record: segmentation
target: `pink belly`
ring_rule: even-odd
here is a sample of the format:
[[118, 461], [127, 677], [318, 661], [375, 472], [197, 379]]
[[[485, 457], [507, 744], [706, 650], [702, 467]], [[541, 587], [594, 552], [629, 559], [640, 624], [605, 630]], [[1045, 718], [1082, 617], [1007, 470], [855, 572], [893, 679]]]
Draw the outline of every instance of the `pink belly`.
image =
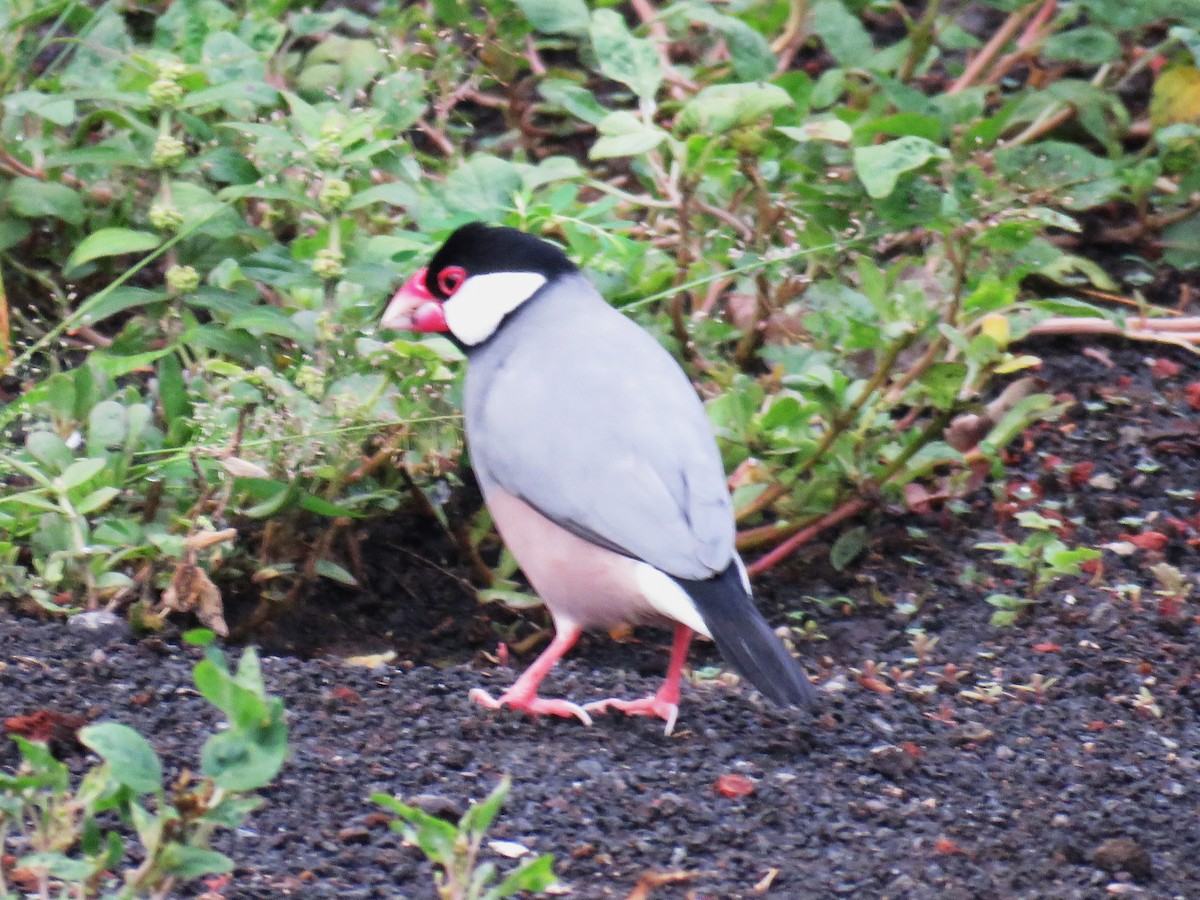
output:
[[486, 499], [499, 532], [519, 563], [523, 571], [550, 611], [558, 628], [572, 624], [584, 628], [609, 627], [622, 623], [663, 621], [664, 617], [650, 605], [638, 584], [635, 561], [580, 538], [545, 517], [523, 501], [494, 486], [486, 492]]

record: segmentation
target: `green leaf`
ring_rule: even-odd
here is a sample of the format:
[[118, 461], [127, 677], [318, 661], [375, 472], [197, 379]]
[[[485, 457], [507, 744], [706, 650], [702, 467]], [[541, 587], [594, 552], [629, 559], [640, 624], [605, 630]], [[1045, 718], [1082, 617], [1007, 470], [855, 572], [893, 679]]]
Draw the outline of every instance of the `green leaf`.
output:
[[108, 464], [107, 458], [97, 457], [76, 460], [65, 469], [61, 477], [63, 487], [68, 490], [83, 484], [101, 472]]
[[930, 404], [939, 409], [949, 410], [955, 405], [958, 395], [969, 372], [968, 366], [964, 363], [940, 361], [931, 364], [918, 382], [928, 395]]
[[854, 164], [856, 173], [871, 197], [877, 199], [888, 197], [895, 189], [898, 177], [903, 173], [919, 168], [934, 159], [945, 159], [949, 157], [949, 151], [924, 138], [913, 136], [908, 136], [878, 145], [854, 148]]
[[866, 527], [858, 526], [840, 535], [830, 550], [830, 563], [835, 570], [840, 572], [864, 551], [869, 543]]
[[25, 855], [16, 861], [14, 868], [35, 870], [43, 870], [52, 877], [68, 882], [82, 882], [93, 874], [93, 866], [86, 861], [73, 859], [61, 853], [51, 852], [42, 852]]
[[485, 800], [472, 805], [462, 817], [459, 828], [469, 834], [481, 836], [485, 834], [501, 808], [511, 787], [511, 778], [505, 775]]
[[149, 742], [136, 731], [128, 726], [114, 722], [103, 722], [79, 730], [79, 740], [103, 758], [109, 766], [114, 779], [139, 794], [158, 792], [162, 785], [162, 769], [160, 761]]
[[563, 78], [547, 78], [539, 83], [538, 88], [539, 92], [545, 100], [562, 108], [582, 121], [596, 126], [609, 112], [597, 100], [594, 92], [581, 85]]
[[160, 237], [154, 233], [114, 227], [101, 229], [85, 238], [73, 251], [65, 266], [68, 270], [98, 258], [149, 251], [160, 245]]
[[544, 854], [529, 862], [523, 864], [508, 874], [493, 890], [491, 896], [498, 898], [506, 897], [521, 891], [541, 892], [559, 880], [552, 870], [554, 858], [551, 854]]
[[38, 179], [23, 176], [12, 180], [8, 194], [9, 206], [14, 213], [25, 218], [54, 217], [73, 225], [82, 224], [85, 215], [83, 202], [75, 191], [59, 183], [42, 181]]
[[143, 307], [156, 303], [164, 302], [169, 298], [165, 292], [126, 285], [122, 285], [107, 291], [102, 291], [90, 297], [81, 304], [77, 316], [77, 322], [81, 325], [93, 325], [119, 312], [129, 309]]
[[37, 461], [57, 472], [63, 471], [74, 462], [74, 455], [63, 440], [55, 433], [48, 431], [32, 431], [26, 436], [25, 448]]
[[314, 568], [317, 575], [348, 586], [357, 586], [358, 582], [350, 572], [342, 566], [327, 559], [322, 559], [317, 561]]
[[120, 489], [110, 486], [102, 487], [91, 493], [74, 505], [78, 513], [86, 515], [99, 510], [108, 504], [120, 494]]
[[840, 66], [850, 68], [870, 68], [875, 55], [875, 49], [870, 36], [858, 16], [851, 14], [840, 0], [817, 0], [811, 7], [812, 30], [820, 37], [826, 48]]
[[589, 153], [589, 158], [596, 159], [640, 155], [653, 149], [669, 137], [663, 129], [647, 123], [632, 113], [623, 110], [611, 113], [599, 123], [598, 128], [601, 136], [593, 145]]
[[256, 336], [267, 334], [283, 337], [302, 343], [307, 342], [308, 338], [304, 331], [284, 311], [272, 306], [258, 306], [235, 315], [227, 324], [228, 329], [242, 329]]
[[167, 875], [172, 875], [182, 880], [194, 879], [205, 875], [226, 873], [233, 870], [234, 864], [230, 858], [219, 852], [210, 849], [171, 842], [164, 847], [158, 861], [158, 867]]
[[449, 174], [445, 180], [441, 194], [447, 205], [453, 209], [484, 219], [494, 219], [513, 206], [514, 196], [521, 191], [522, 183], [520, 172], [512, 163], [495, 156], [484, 154], [477, 154]]
[[516, 4], [522, 11], [533, 27], [544, 34], [566, 34], [574, 36], [583, 36], [587, 34], [590, 20], [588, 8], [584, 0], [515, 0]]
[[107, 450], [115, 450], [123, 447], [129, 432], [129, 416], [126, 407], [114, 400], [105, 400], [93, 407], [88, 417], [87, 440], [87, 447], [89, 454], [97, 456]]
[[635, 37], [629, 30], [620, 14], [610, 9], [600, 9], [593, 14], [589, 30], [594, 51], [599, 61], [601, 72], [608, 77], [627, 86], [644, 102], [654, 98], [662, 82], [661, 64], [658, 53], [652, 41]]
[[689, 20], [708, 25], [720, 33], [724, 39], [730, 55], [735, 75], [741, 80], [752, 81], [766, 78], [773, 74], [777, 66], [777, 60], [766, 37], [742, 20], [720, 12], [705, 2], [689, 4], [683, 11]]
[[723, 132], [733, 128], [754, 124], [778, 109], [793, 105], [791, 98], [783, 89], [775, 85], [758, 83], [712, 85], [701, 90], [683, 106], [676, 123], [683, 133], [700, 132], [711, 134]]
[[1051, 35], [1047, 40], [1043, 48], [1043, 54], [1046, 58], [1057, 61], [1078, 62], [1088, 66], [1098, 66], [1116, 60], [1121, 54], [1121, 45], [1117, 38], [1107, 29], [1091, 25], [1077, 28]]

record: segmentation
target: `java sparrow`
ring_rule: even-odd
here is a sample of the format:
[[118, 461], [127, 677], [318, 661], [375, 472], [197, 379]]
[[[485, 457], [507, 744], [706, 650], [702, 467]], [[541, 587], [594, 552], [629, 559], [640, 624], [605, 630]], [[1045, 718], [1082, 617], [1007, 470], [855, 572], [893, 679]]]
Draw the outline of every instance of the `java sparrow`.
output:
[[[556, 634], [550, 645], [499, 699], [478, 688], [470, 697], [485, 706], [578, 718], [590, 725], [589, 712], [618, 711], [663, 718], [669, 735], [677, 718], [682, 667], [694, 631], [712, 639], [727, 662], [770, 699], [781, 705], [810, 706], [814, 694], [805, 674], [756, 609], [744, 565], [734, 549], [735, 526], [725, 472], [701, 401], [674, 358], [648, 333], [608, 304], [558, 247], [519, 230], [476, 223], [461, 226], [391, 300], [380, 322], [384, 328], [446, 333], [467, 355], [464, 413], [471, 462], [497, 529], [553, 617]], [[538, 696], [539, 683], [585, 630], [624, 623], [672, 624], [675, 631], [666, 680], [653, 698], [603, 700], [585, 705]]]

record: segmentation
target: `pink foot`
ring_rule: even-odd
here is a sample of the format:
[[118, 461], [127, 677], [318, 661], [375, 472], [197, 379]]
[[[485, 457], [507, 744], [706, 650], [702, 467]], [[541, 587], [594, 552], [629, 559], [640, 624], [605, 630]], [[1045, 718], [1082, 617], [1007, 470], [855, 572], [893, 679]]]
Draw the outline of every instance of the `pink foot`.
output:
[[678, 704], [662, 699], [658, 695], [636, 700], [626, 700], [611, 698], [586, 704], [584, 709], [604, 714], [610, 706], [629, 715], [641, 715], [661, 718], [666, 722], [664, 734], [670, 736], [676, 723], [678, 712]]
[[468, 694], [469, 699], [489, 709], [495, 710], [505, 707], [526, 712], [532, 715], [554, 715], [567, 718], [576, 717], [585, 725], [592, 726], [592, 720], [585, 708], [566, 700], [541, 698], [535, 694], [518, 696], [509, 691], [497, 698], [492, 697], [488, 692], [480, 688], [474, 688]]

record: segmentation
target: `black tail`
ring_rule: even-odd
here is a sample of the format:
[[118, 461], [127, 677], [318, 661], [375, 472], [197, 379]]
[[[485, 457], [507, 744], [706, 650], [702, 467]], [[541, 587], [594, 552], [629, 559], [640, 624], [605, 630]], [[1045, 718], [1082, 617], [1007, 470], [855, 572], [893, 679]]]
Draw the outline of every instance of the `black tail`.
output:
[[765, 696], [779, 705], [809, 707], [816, 703], [813, 688], [802, 668], [787, 650], [757, 609], [743, 584], [740, 570], [735, 562], [719, 575], [700, 581], [675, 579], [693, 600], [724, 659]]

